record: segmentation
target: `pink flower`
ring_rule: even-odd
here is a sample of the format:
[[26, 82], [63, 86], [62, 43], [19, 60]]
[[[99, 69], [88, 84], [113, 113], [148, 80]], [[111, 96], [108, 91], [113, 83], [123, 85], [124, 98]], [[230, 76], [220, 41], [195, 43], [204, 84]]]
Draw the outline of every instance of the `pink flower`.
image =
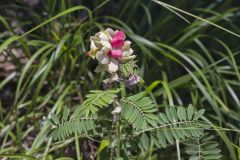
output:
[[111, 44], [113, 48], [122, 48], [124, 44], [125, 35], [124, 32], [120, 31], [117, 31], [114, 35], [112, 39]]
[[108, 54], [110, 57], [115, 58], [121, 58], [123, 55], [122, 50], [110, 50]]
[[[97, 72], [101, 72], [106, 71], [111, 74], [114, 75], [119, 69], [119, 65], [120, 63], [124, 63], [133, 59], [137, 56], [133, 55], [133, 51], [131, 47], [130, 48], [131, 42], [129, 41], [125, 41], [126, 36], [125, 35], [123, 31], [115, 30], [115, 31], [109, 28], [107, 30], [101, 31], [90, 37], [90, 43], [91, 41], [90, 47], [90, 51], [86, 53], [86, 55], [92, 57], [90, 58], [96, 59], [100, 63], [99, 64], [95, 71]], [[111, 78], [111, 81], [117, 81], [117, 79], [115, 78]]]

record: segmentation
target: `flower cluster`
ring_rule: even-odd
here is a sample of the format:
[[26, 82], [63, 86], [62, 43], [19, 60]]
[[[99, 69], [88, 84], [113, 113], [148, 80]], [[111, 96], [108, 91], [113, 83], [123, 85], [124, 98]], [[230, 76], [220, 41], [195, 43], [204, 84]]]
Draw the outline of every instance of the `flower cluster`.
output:
[[115, 31], [109, 28], [106, 29], [106, 30], [96, 33], [95, 36], [91, 36], [90, 39], [91, 43], [90, 48], [91, 50], [86, 54], [89, 56], [93, 58], [93, 59], [97, 59], [99, 63], [96, 69], [94, 70], [97, 72], [101, 72], [105, 71], [109, 73], [112, 77], [103, 81], [106, 83], [108, 83], [119, 80], [119, 75], [120, 65], [128, 62], [132, 60], [136, 57], [133, 53], [133, 49], [131, 47], [131, 42], [127, 40], [125, 35], [123, 31], [115, 30]]

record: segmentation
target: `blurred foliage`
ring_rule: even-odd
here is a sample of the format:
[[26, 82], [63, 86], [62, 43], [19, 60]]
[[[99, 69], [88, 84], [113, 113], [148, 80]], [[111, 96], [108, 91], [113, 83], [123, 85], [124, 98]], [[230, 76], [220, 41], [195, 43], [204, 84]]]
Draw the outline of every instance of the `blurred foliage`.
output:
[[[223, 158], [237, 160], [239, 147], [240, 123], [240, 61], [239, 48], [240, 38], [222, 29], [213, 26], [208, 23], [149, 0], [85, 0], [81, 1], [73, 0], [46, 0], [33, 4], [20, 0], [12, 0], [10, 1], [0, 1], [0, 19], [1, 23], [0, 46], [0, 151], [0, 157], [34, 159], [65, 159], [75, 159], [78, 151], [91, 150], [83, 146], [100, 146], [105, 144], [98, 139], [91, 139], [86, 136], [75, 137], [61, 142], [55, 142], [47, 135], [50, 128], [48, 120], [52, 113], [60, 114], [65, 106], [72, 110], [76, 104], [82, 103], [86, 94], [89, 90], [102, 88], [101, 84], [104, 74], [94, 74], [94, 69], [97, 64], [89, 60], [85, 55], [89, 45], [89, 36], [102, 29], [108, 27], [122, 29], [133, 42], [135, 53], [138, 57], [138, 63], [144, 72], [145, 86], [133, 90], [146, 90], [157, 104], [161, 113], [170, 102], [176, 105], [185, 105], [191, 103], [198, 109], [206, 109], [204, 121], [215, 129], [208, 131], [215, 135], [214, 139], [218, 141], [222, 150]], [[240, 2], [235, 0], [196, 1], [180, 0], [182, 1], [173, 0], [169, 1], [161, 1], [186, 11], [229, 30], [239, 35], [240, 18], [239, 6]], [[158, 150], [147, 156], [150, 159], [176, 159], [176, 152], [171, 148]], [[184, 149], [180, 149], [185, 157]], [[142, 160], [147, 155], [142, 154]]]

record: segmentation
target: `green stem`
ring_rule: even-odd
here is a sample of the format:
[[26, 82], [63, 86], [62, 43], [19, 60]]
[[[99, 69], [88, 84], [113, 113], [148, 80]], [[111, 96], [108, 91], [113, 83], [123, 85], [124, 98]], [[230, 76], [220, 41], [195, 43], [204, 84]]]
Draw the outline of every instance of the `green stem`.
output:
[[124, 82], [121, 82], [121, 97], [126, 97], [126, 86]]
[[[111, 154], [110, 159], [113, 160], [114, 160], [114, 147], [112, 143], [113, 143], [113, 139], [112, 134], [115, 134], [113, 133], [112, 133], [112, 129], [109, 135], [110, 136], [111, 148]], [[112, 128], [114, 128], [114, 123], [112, 123]]]
[[[164, 78], [164, 81], [162, 83], [166, 91], [166, 92], [170, 106], [174, 106], [174, 103], [170, 88], [168, 86], [167, 77], [166, 79], [166, 74], [163, 74]], [[178, 160], [181, 160], [181, 156], [180, 149], [179, 141], [177, 139], [176, 142], [177, 154]]]
[[[117, 145], [116, 152], [117, 158], [120, 158], [121, 146], [121, 127], [120, 120], [120, 116], [121, 112], [119, 115], [119, 121], [117, 123]], [[121, 84], [121, 97], [126, 97], [126, 93], [125, 84], [123, 81]]]
[[80, 149], [79, 140], [76, 130], [75, 133], [75, 143], [77, 156], [77, 160], [81, 160], [81, 156]]
[[121, 140], [120, 139], [121, 133], [120, 124], [121, 123], [117, 122], [117, 147], [116, 152], [117, 158], [120, 158], [121, 144]]
[[50, 138], [49, 139], [47, 143], [47, 147], [45, 149], [45, 151], [44, 151], [42, 160], [46, 160], [47, 158], [48, 152], [52, 141], [52, 137]]
[[177, 139], [176, 142], [177, 154], [178, 160], [181, 160], [180, 148], [179, 141]]

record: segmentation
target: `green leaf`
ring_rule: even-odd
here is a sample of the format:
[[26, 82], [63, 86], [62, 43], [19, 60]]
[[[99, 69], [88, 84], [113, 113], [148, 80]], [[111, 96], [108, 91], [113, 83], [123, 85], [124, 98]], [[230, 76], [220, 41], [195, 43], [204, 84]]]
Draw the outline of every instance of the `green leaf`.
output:
[[202, 109], [196, 112], [195, 113], [194, 118], [192, 119], [197, 120], [201, 117], [202, 117], [205, 112], [205, 109]]
[[104, 107], [106, 107], [113, 103], [115, 98], [117, 97], [117, 93], [121, 90], [108, 90], [104, 91], [100, 90], [92, 90], [89, 92], [91, 93], [86, 96], [87, 98], [83, 103], [80, 109], [78, 112], [87, 116], [91, 113], [93, 113], [93, 114], [97, 112]]
[[174, 107], [170, 107], [169, 109], [171, 114], [171, 116], [173, 120], [173, 122], [177, 122], [178, 120], [178, 118], [176, 110]]
[[182, 122], [183, 119], [185, 121], [187, 119], [186, 112], [185, 108], [181, 106], [179, 107], [177, 107], [177, 114], [179, 118]]
[[163, 129], [164, 136], [165, 136], [169, 143], [173, 145], [174, 144], [174, 140], [172, 134], [171, 135], [171, 130], [170, 130], [166, 128], [167, 129]]
[[[181, 141], [186, 139], [187, 138], [200, 138], [204, 133], [205, 125], [200, 121], [192, 119], [194, 113], [193, 106], [189, 105], [187, 113], [185, 108], [180, 106], [181, 107], [172, 107], [166, 108], [165, 113], [159, 113], [158, 115], [158, 119], [156, 119], [157, 125], [153, 126], [153, 128], [149, 127], [136, 132], [137, 135], [141, 133], [148, 132], [150, 132], [152, 138], [158, 138], [153, 140], [153, 143], [158, 147], [160, 146], [165, 147], [169, 144], [173, 145], [174, 144], [176, 140]], [[200, 115], [204, 112], [200, 110], [198, 115]], [[129, 114], [132, 115], [134, 118], [134, 114]]]
[[159, 118], [161, 118], [165, 123], [169, 123], [169, 122], [165, 114], [161, 113], [159, 113]]
[[193, 115], [194, 113], [194, 109], [192, 105], [189, 105], [187, 109], [188, 120], [192, 120]]
[[159, 142], [164, 148], [167, 147], [166, 139], [165, 138], [164, 134], [161, 130], [157, 130], [157, 137], [159, 141]]
[[173, 122], [173, 118], [170, 112], [170, 110], [167, 106], [165, 110], [168, 120], [171, 122]]
[[[195, 15], [191, 13], [185, 11], [181, 9], [175, 7], [166, 3], [162, 2], [158, 0], [152, 0], [153, 2], [158, 3], [158, 4], [163, 6], [164, 7], [168, 8], [169, 9], [173, 9], [169, 11], [171, 11], [174, 10], [185, 14], [200, 20], [205, 22], [218, 28], [231, 34], [235, 36], [240, 37], [240, 35], [237, 34], [229, 30], [214, 23], [205, 19]], [[175, 12], [174, 12], [175, 14], [177, 13]]]
[[29, 155], [17, 154], [0, 154], [0, 157], [5, 158], [13, 158], [22, 159], [23, 158], [29, 160], [36, 160], [38, 159], [34, 157]]
[[63, 111], [63, 115], [62, 120], [63, 122], [67, 120], [69, 116], [70, 110], [66, 107], [64, 107]]
[[143, 99], [143, 97], [145, 93], [146, 92], [141, 92], [137, 94], [129, 97], [127, 98], [132, 101], [137, 101], [141, 99], [142, 97]]
[[75, 133], [75, 130], [77, 134], [83, 134], [81, 133], [88, 134], [88, 132], [94, 129], [94, 123], [93, 123], [96, 118], [94, 117], [78, 117], [80, 118], [71, 119], [71, 118], [68, 120], [58, 124], [52, 128], [50, 135], [51, 136], [52, 136], [54, 140], [63, 140], [67, 138], [71, 135]]
[[189, 156], [190, 154], [190, 159], [195, 159], [193, 158], [199, 159], [201, 156], [201, 159], [205, 160], [216, 159], [220, 159], [222, 156], [220, 152], [222, 151], [218, 148], [218, 146], [217, 142], [211, 140], [215, 137], [213, 136], [212, 136], [207, 133], [205, 135], [200, 138], [189, 140], [186, 144], [186, 152]]
[[51, 118], [56, 125], [59, 124], [60, 124], [59, 117], [58, 119], [57, 115], [54, 114], [53, 113]]
[[122, 118], [125, 119], [132, 124], [133, 128], [137, 129], [135, 130], [143, 129], [148, 127], [148, 125], [153, 126], [155, 126], [157, 123], [158, 118], [153, 114], [157, 111], [156, 107], [152, 101], [149, 97], [142, 97], [144, 96], [144, 92], [141, 92], [141, 93], [131, 96], [127, 98], [122, 98], [120, 101], [122, 109], [121, 114]]
[[142, 146], [145, 150], [148, 150], [150, 146], [150, 144], [149, 139], [145, 133], [143, 133], [140, 139], [140, 142]]

